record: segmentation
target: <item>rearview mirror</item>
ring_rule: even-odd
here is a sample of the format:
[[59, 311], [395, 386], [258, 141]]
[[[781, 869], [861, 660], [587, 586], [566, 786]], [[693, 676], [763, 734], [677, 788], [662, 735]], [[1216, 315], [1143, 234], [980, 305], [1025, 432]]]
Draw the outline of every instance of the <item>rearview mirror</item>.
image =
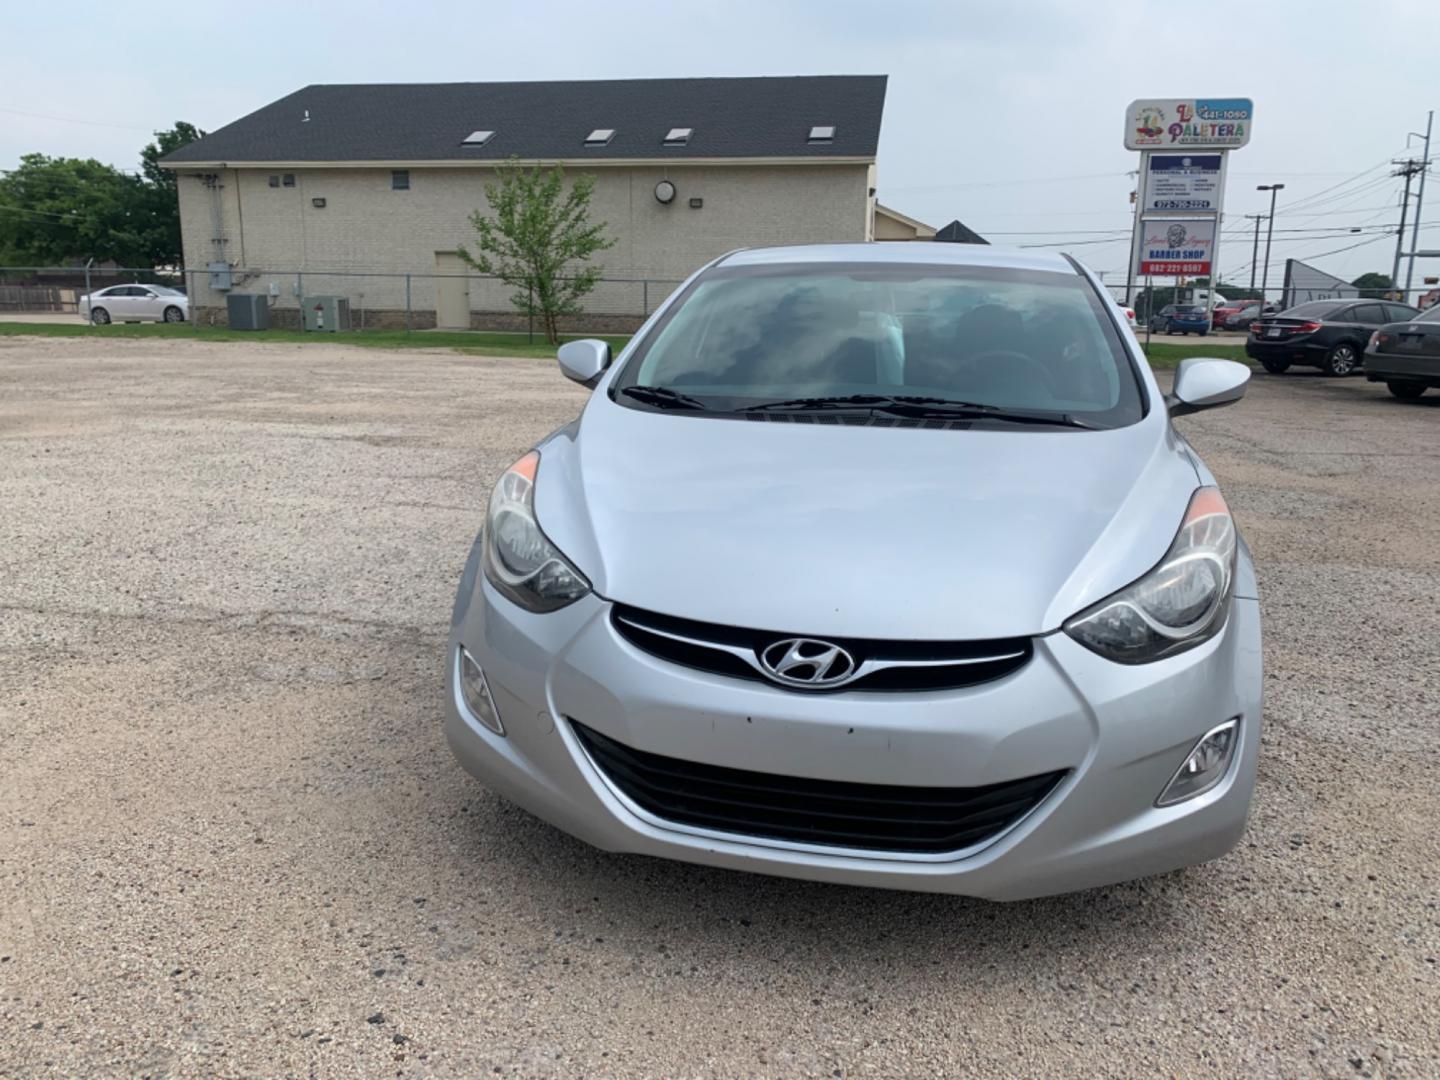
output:
[[611, 353], [609, 344], [599, 339], [582, 339], [566, 343], [559, 348], [557, 355], [560, 368], [566, 377], [589, 388], [593, 388], [610, 363]]
[[1251, 372], [1247, 366], [1238, 362], [1216, 358], [1190, 357], [1181, 361], [1175, 375], [1171, 392], [1165, 399], [1171, 416], [1179, 416], [1234, 403], [1244, 396]]

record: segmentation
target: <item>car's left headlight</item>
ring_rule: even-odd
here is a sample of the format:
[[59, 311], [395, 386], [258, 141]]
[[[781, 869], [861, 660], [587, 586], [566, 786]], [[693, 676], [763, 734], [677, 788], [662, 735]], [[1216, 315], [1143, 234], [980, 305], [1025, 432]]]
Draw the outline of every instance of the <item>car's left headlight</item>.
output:
[[533, 495], [540, 454], [532, 450], [505, 471], [494, 488], [490, 501], [485, 528], [485, 575], [492, 585], [510, 600], [532, 612], [549, 612], [572, 603], [591, 591], [589, 582], [546, 537], [535, 518]]
[[1112, 660], [1128, 664], [1146, 663], [1189, 649], [1217, 635], [1225, 624], [1233, 592], [1237, 544], [1234, 524], [1225, 501], [1215, 487], [1204, 487], [1195, 491], [1172, 546], [1158, 565], [1139, 580], [1066, 621], [1063, 628], [1070, 636], [1093, 651]]

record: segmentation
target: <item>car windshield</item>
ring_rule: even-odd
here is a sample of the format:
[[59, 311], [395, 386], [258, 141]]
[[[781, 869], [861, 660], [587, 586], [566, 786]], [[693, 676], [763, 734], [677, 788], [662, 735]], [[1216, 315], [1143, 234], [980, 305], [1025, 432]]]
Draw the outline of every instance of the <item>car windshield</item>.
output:
[[632, 407], [674, 407], [677, 393], [691, 410], [722, 414], [780, 402], [800, 412], [813, 398], [833, 407], [854, 396], [967, 403], [991, 409], [1072, 417], [1087, 426], [1114, 427], [1136, 422], [1145, 412], [1137, 374], [1116, 330], [1113, 311], [1082, 275], [1071, 272], [895, 264], [796, 264], [718, 268], [699, 277], [638, 346], [611, 389], [617, 401]]

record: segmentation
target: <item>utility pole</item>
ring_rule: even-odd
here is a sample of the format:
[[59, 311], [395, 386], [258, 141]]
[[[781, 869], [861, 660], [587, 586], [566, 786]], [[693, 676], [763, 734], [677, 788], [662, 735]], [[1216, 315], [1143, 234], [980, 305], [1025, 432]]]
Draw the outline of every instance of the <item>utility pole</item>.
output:
[[1268, 272], [1271, 250], [1271, 242], [1273, 234], [1273, 221], [1275, 214], [1275, 204], [1278, 191], [1284, 189], [1285, 184], [1273, 184], [1271, 185], [1257, 185], [1256, 191], [1269, 191], [1271, 195], [1271, 203], [1267, 230], [1264, 269], [1262, 274], [1261, 297], [1261, 308], [1263, 312], [1265, 300], [1265, 291], [1268, 285]]
[[1391, 175], [1404, 177], [1405, 182], [1401, 205], [1401, 215], [1397, 235], [1396, 248], [1391, 277], [1393, 291], [1396, 287], [1399, 279], [1399, 272], [1404, 243], [1404, 234], [1408, 211], [1408, 205], [1412, 178], [1424, 167], [1412, 158], [1405, 161], [1392, 160], [1392, 164], [1400, 167]]
[[[1417, 196], [1417, 205], [1412, 234], [1411, 251], [1407, 268], [1405, 290], [1400, 297], [1401, 303], [1408, 303], [1413, 277], [1415, 253], [1419, 248], [1424, 193], [1430, 158], [1431, 131], [1433, 126], [1434, 110], [1430, 110], [1427, 119], [1421, 165], [1419, 186]], [[1418, 132], [1409, 134], [1418, 137]]]
[[1244, 217], [1255, 220], [1254, 242], [1253, 244], [1250, 282], [1249, 288], [1252, 293], [1255, 289], [1256, 272], [1259, 260], [1259, 244], [1260, 222], [1265, 218], [1264, 214], [1248, 214]]

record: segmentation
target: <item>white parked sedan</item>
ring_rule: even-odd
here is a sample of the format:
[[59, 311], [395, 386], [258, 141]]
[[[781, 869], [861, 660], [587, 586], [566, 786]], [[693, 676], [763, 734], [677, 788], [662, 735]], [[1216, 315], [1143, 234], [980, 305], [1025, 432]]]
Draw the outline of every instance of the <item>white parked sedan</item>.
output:
[[188, 297], [176, 289], [161, 285], [117, 285], [81, 296], [78, 303], [79, 315], [97, 326], [118, 322], [150, 321], [180, 323], [188, 320]]

